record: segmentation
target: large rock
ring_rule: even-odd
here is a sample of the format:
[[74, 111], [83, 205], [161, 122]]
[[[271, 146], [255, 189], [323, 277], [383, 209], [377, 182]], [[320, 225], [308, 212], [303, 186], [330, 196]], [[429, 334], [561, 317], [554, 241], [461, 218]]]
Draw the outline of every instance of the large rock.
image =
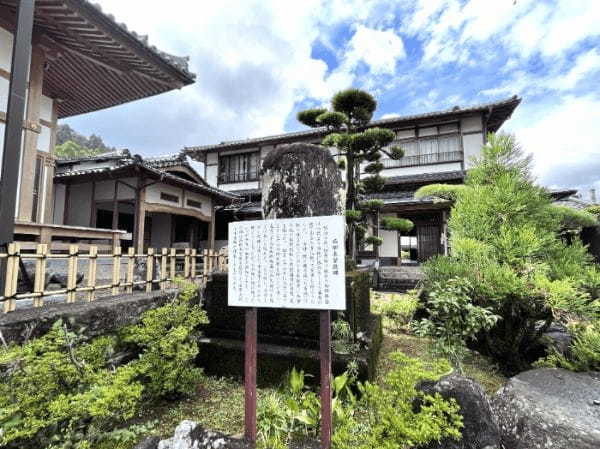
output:
[[543, 368], [524, 372], [512, 378], [493, 398], [492, 405], [500, 425], [504, 447], [512, 449], [600, 449], [600, 373], [575, 373], [560, 369]]
[[500, 433], [498, 424], [494, 417], [490, 403], [481, 385], [469, 378], [454, 373], [434, 383], [430, 382], [423, 383], [420, 388], [424, 393], [433, 394], [438, 393], [446, 399], [454, 398], [460, 406], [464, 424], [461, 440], [448, 439], [428, 445], [426, 449], [500, 449]]
[[194, 421], [185, 420], [180, 423], [175, 430], [173, 437], [159, 442], [157, 448], [160, 449], [250, 449], [250, 445], [242, 440], [231, 438], [217, 432], [208, 431], [204, 429]]
[[345, 193], [339, 168], [329, 151], [325, 147], [309, 144], [298, 143], [279, 146], [269, 152], [262, 165], [263, 177], [262, 203], [264, 218], [268, 219], [336, 215], [342, 215], [345, 208]]

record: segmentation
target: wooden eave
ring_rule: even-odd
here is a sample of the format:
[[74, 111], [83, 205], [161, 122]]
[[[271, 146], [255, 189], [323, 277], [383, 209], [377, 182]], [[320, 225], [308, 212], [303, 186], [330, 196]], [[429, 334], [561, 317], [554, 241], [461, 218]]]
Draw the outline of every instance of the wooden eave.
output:
[[[131, 32], [86, 0], [36, 0], [33, 44], [43, 48], [47, 63], [44, 79], [43, 94], [57, 100], [58, 117], [63, 118], [106, 108], [177, 89], [194, 82], [195, 76], [189, 72], [182, 59], [170, 56], [147, 44], [144, 38]], [[15, 17], [17, 0], [0, 0], [0, 21], [3, 26], [13, 32], [16, 21]]]

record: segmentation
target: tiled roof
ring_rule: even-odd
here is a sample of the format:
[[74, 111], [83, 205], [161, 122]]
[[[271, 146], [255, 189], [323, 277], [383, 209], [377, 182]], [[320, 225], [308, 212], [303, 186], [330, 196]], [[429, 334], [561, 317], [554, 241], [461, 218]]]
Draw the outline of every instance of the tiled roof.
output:
[[164, 62], [192, 79], [196, 78], [195, 74], [189, 71], [189, 56], [178, 56], [162, 51], [153, 45], [149, 44], [148, 35], [141, 35], [132, 30], [129, 30], [126, 24], [122, 22], [118, 22], [112, 14], [108, 14], [103, 11], [100, 4], [87, 0], [75, 0], [81, 3], [89, 5], [95, 8], [99, 14], [111, 22], [123, 32], [143, 46], [144, 48], [152, 53]]
[[[451, 109], [420, 114], [409, 115], [371, 121], [368, 127], [382, 126], [387, 127], [395, 127], [419, 120], [431, 118], [439, 118], [452, 115], [463, 115], [475, 112], [488, 113], [488, 131], [497, 131], [500, 127], [509, 117], [522, 100], [518, 97], [514, 96], [504, 100], [461, 108], [457, 106]], [[307, 130], [249, 139], [222, 142], [218, 144], [188, 147], [184, 148], [183, 152], [192, 157], [198, 157], [199, 154], [224, 149], [240, 148], [250, 146], [278, 143], [288, 143], [313, 138], [317, 139], [327, 132], [326, 127]]]
[[411, 175], [389, 177], [385, 178], [386, 184], [387, 185], [412, 184], [417, 183], [436, 182], [454, 180], [463, 180], [466, 175], [466, 171], [456, 171], [433, 173], [426, 173]]
[[82, 162], [89, 161], [94, 161], [111, 160], [128, 158], [132, 157], [128, 149], [122, 149], [90, 156], [79, 157], [73, 158], [56, 159], [56, 165], [65, 165]]
[[151, 167], [138, 160], [132, 160], [118, 166], [108, 167], [93, 168], [78, 170], [69, 170], [55, 175], [55, 180], [67, 179], [71, 179], [79, 177], [88, 177], [91, 175], [110, 175], [122, 171], [127, 171], [136, 167], [145, 171], [157, 179], [193, 189], [202, 193], [210, 195], [224, 201], [231, 201], [241, 199], [238, 195], [212, 187], [207, 184], [202, 184], [184, 179], [180, 177]]

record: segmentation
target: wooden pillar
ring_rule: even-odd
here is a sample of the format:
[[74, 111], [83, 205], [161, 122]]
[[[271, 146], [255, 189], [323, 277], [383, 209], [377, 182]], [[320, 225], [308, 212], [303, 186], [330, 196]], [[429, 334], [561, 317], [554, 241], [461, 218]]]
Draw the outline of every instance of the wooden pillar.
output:
[[144, 182], [143, 178], [138, 180], [138, 187], [136, 197], [135, 224], [134, 222], [134, 245], [136, 250], [139, 254], [143, 253], [144, 238], [145, 222], [145, 217], [146, 213], [145, 208], [145, 187], [142, 187]]
[[209, 224], [208, 235], [207, 248], [212, 249], [216, 248], [215, 247], [215, 221], [216, 207], [212, 207], [211, 220]]
[[255, 443], [257, 438], [257, 412], [256, 381], [257, 359], [257, 308], [250, 308], [246, 310], [245, 335], [245, 370], [244, 374], [245, 390], [245, 437], [248, 442]]
[[113, 203], [112, 225], [112, 229], [115, 230], [119, 229], [118, 228], [119, 209], [118, 200], [118, 180], [114, 181]]
[[41, 129], [39, 124], [43, 82], [45, 57], [43, 51], [38, 47], [34, 47], [32, 52], [29, 87], [27, 102], [26, 122], [27, 126], [24, 132], [24, 140], [20, 182], [18, 219], [21, 221], [32, 221], [33, 203], [33, 195], [37, 154], [38, 135]]

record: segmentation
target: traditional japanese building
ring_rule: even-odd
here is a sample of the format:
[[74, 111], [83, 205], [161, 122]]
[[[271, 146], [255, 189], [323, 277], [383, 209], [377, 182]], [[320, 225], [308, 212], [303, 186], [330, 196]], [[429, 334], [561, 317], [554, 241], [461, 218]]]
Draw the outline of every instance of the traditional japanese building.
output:
[[214, 246], [214, 208], [231, 204], [238, 196], [210, 186], [191, 166], [183, 155], [143, 158], [124, 150], [91, 157], [64, 160], [57, 160], [57, 172], [55, 176], [54, 223], [67, 226], [125, 230], [132, 238], [132, 243], [124, 242], [123, 247], [133, 244], [140, 253], [149, 248], [171, 248], [175, 247], [205, 249]]
[[[49, 244], [54, 238], [79, 237], [85, 239], [99, 239], [122, 238], [125, 233], [116, 229], [100, 230], [93, 228], [93, 222], [80, 223], [76, 228], [54, 224], [54, 179], [56, 159], [53, 153], [56, 141], [57, 120], [106, 108], [181, 88], [194, 82], [195, 75], [189, 71], [186, 58], [170, 55], [149, 44], [147, 37], [138, 35], [106, 14], [96, 5], [86, 0], [37, 0], [35, 4], [33, 30], [26, 96], [26, 110], [23, 122], [23, 137], [16, 214], [15, 239], [23, 241], [41, 241]], [[16, 13], [19, 0], [0, 0], [0, 135], [4, 136], [14, 37], [17, 27]]]
[[[442, 254], [448, 251], [446, 225], [449, 209], [448, 203], [437, 203], [430, 199], [416, 199], [414, 194], [419, 187], [433, 183], [462, 183], [474, 157], [478, 156], [489, 132], [497, 132], [522, 100], [515, 96], [501, 101], [466, 107], [455, 107], [448, 110], [377, 120], [368, 125], [392, 129], [396, 135], [395, 145], [400, 145], [405, 151], [405, 156], [397, 161], [384, 156], [381, 160], [385, 168], [380, 174], [387, 180], [383, 191], [370, 197], [383, 199], [385, 205], [381, 214], [409, 218], [415, 223], [414, 229], [406, 235], [400, 235], [394, 231], [380, 231], [384, 241], [379, 253], [381, 265], [392, 265], [421, 262], [436, 254]], [[267, 153], [278, 145], [297, 142], [320, 143], [326, 132], [325, 128], [302, 131], [252, 139], [223, 142], [218, 144], [185, 148], [184, 153], [204, 164], [204, 177], [209, 184], [242, 196], [244, 200], [224, 209], [216, 215], [216, 246], [227, 244], [227, 223], [233, 220], [261, 218], [261, 191], [260, 166]], [[363, 248], [361, 255], [364, 260], [374, 259], [375, 254], [371, 248]]]

